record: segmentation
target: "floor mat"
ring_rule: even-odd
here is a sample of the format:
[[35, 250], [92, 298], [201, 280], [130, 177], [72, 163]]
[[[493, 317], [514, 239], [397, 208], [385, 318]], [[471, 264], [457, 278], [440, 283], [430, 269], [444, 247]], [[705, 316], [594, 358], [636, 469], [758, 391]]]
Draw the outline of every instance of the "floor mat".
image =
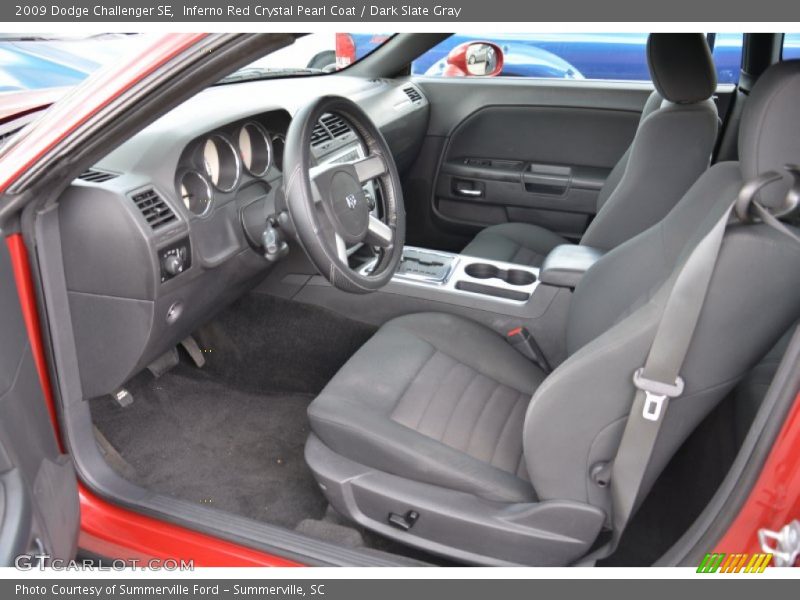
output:
[[148, 372], [139, 376], [127, 386], [135, 399], [132, 405], [122, 408], [108, 397], [92, 400], [93, 421], [110, 443], [136, 472], [136, 483], [156, 492], [290, 528], [307, 518], [321, 518], [325, 511], [326, 503], [304, 461], [303, 448], [308, 432], [306, 408], [314, 396], [307, 394], [259, 394], [238, 390], [199, 376], [192, 366], [181, 365], [156, 381]]

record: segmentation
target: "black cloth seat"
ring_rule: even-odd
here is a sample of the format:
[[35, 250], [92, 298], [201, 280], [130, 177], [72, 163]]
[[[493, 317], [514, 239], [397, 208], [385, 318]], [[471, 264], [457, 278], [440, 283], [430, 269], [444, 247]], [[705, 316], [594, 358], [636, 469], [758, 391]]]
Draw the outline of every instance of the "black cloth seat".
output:
[[423, 313], [397, 318], [387, 323], [348, 362], [308, 409], [313, 430], [332, 450], [365, 457], [369, 465], [397, 475], [475, 494], [488, 499], [509, 502], [529, 502], [535, 499], [523, 458], [522, 427], [530, 397], [546, 376], [494, 332], [465, 318], [439, 313]]

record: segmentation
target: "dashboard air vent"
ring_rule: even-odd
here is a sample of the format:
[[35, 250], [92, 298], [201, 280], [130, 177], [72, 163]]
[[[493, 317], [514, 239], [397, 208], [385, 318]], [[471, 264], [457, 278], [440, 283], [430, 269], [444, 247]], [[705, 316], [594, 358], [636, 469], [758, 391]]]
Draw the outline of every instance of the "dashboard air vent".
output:
[[332, 137], [329, 131], [323, 126], [321, 122], [318, 122], [315, 126], [312, 132], [311, 139], [311, 146], [314, 147], [331, 140]]
[[331, 114], [327, 114], [322, 116], [321, 120], [330, 133], [336, 138], [340, 137], [351, 131], [350, 126], [339, 116]]
[[404, 87], [403, 90], [410, 100], [414, 103], [420, 102], [422, 100], [422, 96], [420, 92], [416, 88], [412, 86]]
[[177, 220], [176, 215], [163, 199], [162, 199], [154, 189], [151, 188], [132, 194], [132, 199], [140, 211], [151, 228], [155, 230]]
[[78, 179], [89, 182], [96, 183], [101, 183], [117, 177], [117, 174], [95, 169], [88, 169], [78, 176]]

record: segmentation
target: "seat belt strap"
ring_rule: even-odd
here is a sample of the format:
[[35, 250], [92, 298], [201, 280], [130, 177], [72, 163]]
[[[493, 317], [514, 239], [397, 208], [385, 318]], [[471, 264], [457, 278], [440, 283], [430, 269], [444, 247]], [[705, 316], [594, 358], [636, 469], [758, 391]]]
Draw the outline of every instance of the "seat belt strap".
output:
[[[610, 486], [613, 516], [612, 536], [609, 542], [589, 557], [595, 559], [604, 558], [614, 551], [638, 504], [645, 479], [670, 400], [682, 394], [684, 385], [680, 372], [694, 334], [716, 265], [726, 228], [735, 205], [739, 213], [743, 206], [756, 214], [762, 222], [800, 243], [799, 237], [753, 199], [760, 189], [779, 179], [780, 175], [774, 172], [768, 172], [745, 185], [737, 198], [724, 207], [723, 214], [694, 248], [676, 275], [644, 366], [634, 373], [633, 380], [636, 391], [632, 406], [612, 468]], [[786, 200], [798, 195], [800, 180], [791, 164], [786, 167], [795, 177], [795, 184], [790, 190]]]
[[612, 466], [610, 491], [612, 498], [613, 520], [611, 551], [615, 548], [640, 499], [641, 488], [656, 445], [670, 399], [679, 396], [683, 391], [683, 382], [679, 374], [693, 336], [717, 260], [731, 210], [732, 202], [722, 216], [696, 246], [677, 275], [668, 297], [664, 311], [644, 366], [635, 372], [633, 379], [637, 389], [616, 457]]

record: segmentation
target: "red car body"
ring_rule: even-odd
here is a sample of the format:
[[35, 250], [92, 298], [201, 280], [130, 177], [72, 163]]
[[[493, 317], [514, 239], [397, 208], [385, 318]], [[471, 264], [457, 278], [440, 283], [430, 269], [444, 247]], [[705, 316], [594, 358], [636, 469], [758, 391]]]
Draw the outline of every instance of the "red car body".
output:
[[[302, 566], [294, 561], [243, 546], [153, 518], [110, 503], [81, 484], [79, 488], [81, 515], [79, 547], [100, 556], [127, 559], [161, 559], [192, 560], [196, 566]], [[135, 57], [93, 77], [67, 97], [58, 102], [7, 151], [0, 162], [0, 193], [6, 190], [60, 141], [140, 80], [202, 40], [206, 34], [170, 34], [156, 40]], [[753, 489], [740, 512], [717, 546], [707, 551], [731, 553], [760, 552], [757, 531], [762, 528], [779, 530], [800, 513], [800, 471], [797, 467], [797, 457], [800, 453], [800, 395], [797, 396]], [[21, 304], [41, 383], [59, 443], [63, 449], [57, 413], [47, 366], [28, 254], [21, 235], [17, 233], [7, 237]]]

